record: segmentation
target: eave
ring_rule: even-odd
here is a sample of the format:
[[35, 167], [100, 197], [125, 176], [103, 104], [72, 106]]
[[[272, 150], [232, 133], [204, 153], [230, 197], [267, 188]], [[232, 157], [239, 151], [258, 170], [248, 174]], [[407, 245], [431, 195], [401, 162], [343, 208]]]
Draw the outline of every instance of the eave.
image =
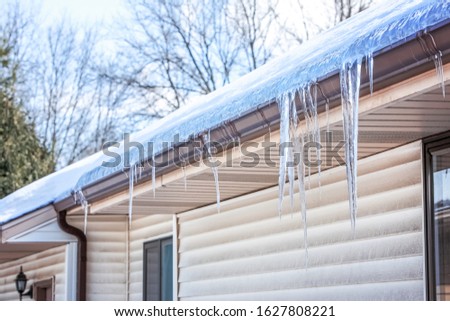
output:
[[[370, 96], [369, 87], [369, 76], [366, 68], [362, 67], [361, 84], [360, 116], [394, 103], [417, 93], [417, 90], [431, 90], [440, 84], [434, 74], [435, 65], [431, 56], [438, 53], [437, 48], [442, 54], [443, 65], [450, 63], [450, 38], [446, 35], [450, 34], [450, 25], [448, 21], [411, 37], [378, 52], [374, 53], [374, 74], [373, 78], [374, 94]], [[227, 145], [231, 144], [234, 140], [229, 133], [238, 132], [242, 142], [257, 140], [270, 131], [275, 134], [279, 126], [279, 112], [275, 98], [261, 106], [257, 106], [250, 112], [228, 122], [219, 127], [211, 128], [211, 140]], [[322, 128], [326, 126], [324, 111], [326, 102], [330, 103], [329, 121], [335, 133], [336, 137], [340, 137], [340, 124], [341, 120], [339, 71], [323, 77], [317, 81], [319, 90], [318, 103], [319, 120]], [[90, 204], [103, 203], [117, 195], [127, 198], [129, 179], [120, 171], [83, 188], [83, 193]], [[173, 180], [181, 180], [180, 168], [173, 165], [157, 169], [157, 187], [163, 187]], [[360, 123], [360, 137], [362, 141], [373, 139], [369, 136], [374, 134], [370, 124], [374, 122], [370, 116], [362, 116]], [[57, 210], [73, 210], [79, 206], [71, 196], [55, 204]], [[171, 160], [171, 164], [180, 164], [180, 160], [174, 157], [173, 149], [169, 149], [156, 156], [156, 160], [165, 158]], [[401, 137], [393, 137], [392, 132], [401, 130], [387, 130], [393, 142], [385, 145], [391, 148], [397, 144], [403, 144], [408, 141]], [[151, 168], [146, 164], [139, 182], [149, 182], [151, 178]], [[425, 129], [423, 133], [414, 134], [409, 138], [417, 139], [434, 132]], [[190, 169], [188, 176], [193, 177], [206, 170]], [[254, 187], [254, 191], [273, 185], [277, 182], [270, 181], [269, 185]], [[408, 89], [409, 83], [418, 81], [423, 83], [419, 85], [415, 85]], [[190, 205], [200, 207], [207, 203], [202, 202]], [[226, 198], [235, 197], [234, 193], [226, 194]], [[381, 152], [379, 148], [373, 149], [372, 153]], [[448, 80], [448, 65], [444, 75]], [[248, 193], [252, 191], [246, 189], [238, 193]], [[91, 212], [95, 212], [96, 205], [92, 205]], [[359, 157], [367, 157], [369, 153], [364, 153]], [[186, 210], [184, 206], [174, 212]], [[178, 148], [184, 146], [180, 144], [172, 148]], [[190, 155], [191, 162], [195, 155]], [[278, 138], [272, 137], [273, 142]], [[147, 183], [147, 188], [152, 186]]]

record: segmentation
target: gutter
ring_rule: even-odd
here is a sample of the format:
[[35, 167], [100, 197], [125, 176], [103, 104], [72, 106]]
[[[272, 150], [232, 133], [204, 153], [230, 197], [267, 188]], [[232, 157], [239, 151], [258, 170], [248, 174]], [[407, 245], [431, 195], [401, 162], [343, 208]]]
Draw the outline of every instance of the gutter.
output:
[[[450, 62], [450, 19], [418, 33], [373, 54], [374, 66], [373, 82], [375, 91], [385, 88], [393, 84], [435, 68], [432, 57], [437, 54], [442, 54], [442, 60], [443, 64]], [[239, 136], [241, 143], [262, 136], [269, 130], [275, 130], [279, 128], [280, 118], [278, 107], [275, 99], [255, 108], [241, 117], [231, 120], [220, 126], [210, 130], [210, 140], [229, 147]], [[120, 171], [82, 188], [86, 200], [90, 203], [128, 189], [129, 179]], [[332, 73], [317, 80], [318, 92], [318, 113], [325, 111], [325, 105], [328, 101], [330, 109], [338, 107], [341, 102], [341, 93], [339, 71]], [[156, 175], [159, 176], [173, 170], [182, 163], [181, 159], [176, 159], [173, 150], [179, 148], [193, 145], [195, 141], [201, 141], [201, 132], [195, 137], [191, 137], [190, 140], [165, 150], [155, 157], [155, 161], [160, 164], [164, 159], [167, 166], [156, 167]], [[361, 75], [360, 97], [370, 94], [368, 68], [362, 68]], [[80, 205], [70, 196], [54, 204], [57, 211], [69, 210]], [[141, 177], [142, 181], [151, 180], [152, 172], [150, 165], [145, 164]], [[193, 153], [183, 158], [191, 165], [196, 159]]]
[[77, 239], [77, 267], [76, 290], [76, 301], [86, 301], [86, 289], [87, 271], [86, 267], [87, 259], [87, 239], [85, 235], [82, 231], [77, 228], [73, 226], [68, 224], [66, 219], [67, 211], [60, 211], [57, 215], [57, 221], [59, 226], [61, 230], [76, 237]]

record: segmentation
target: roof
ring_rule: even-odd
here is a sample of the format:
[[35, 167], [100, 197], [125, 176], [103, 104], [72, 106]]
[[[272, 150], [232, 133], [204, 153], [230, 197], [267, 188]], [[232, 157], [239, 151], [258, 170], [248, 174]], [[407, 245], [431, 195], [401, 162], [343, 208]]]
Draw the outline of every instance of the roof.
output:
[[[339, 71], [345, 63], [373, 55], [380, 51], [404, 41], [420, 31], [448, 21], [450, 17], [450, 2], [438, 0], [419, 1], [403, 0], [398, 2], [381, 3], [341, 23], [333, 28], [230, 84], [176, 111], [145, 129], [131, 136], [130, 140], [139, 142], [145, 146], [145, 155], [149, 154], [146, 143], [155, 142], [154, 150], [156, 154], [163, 149], [163, 142], [172, 142], [175, 135], [182, 141], [216, 127], [227, 121], [237, 119], [243, 115], [253, 111], [260, 106], [288, 92], [304, 87]], [[59, 201], [95, 182], [124, 169], [123, 162], [115, 167], [104, 167], [101, 163], [112, 159], [100, 152], [30, 184], [0, 200], [0, 225], [42, 207]], [[131, 164], [139, 161], [138, 153], [131, 153]]]

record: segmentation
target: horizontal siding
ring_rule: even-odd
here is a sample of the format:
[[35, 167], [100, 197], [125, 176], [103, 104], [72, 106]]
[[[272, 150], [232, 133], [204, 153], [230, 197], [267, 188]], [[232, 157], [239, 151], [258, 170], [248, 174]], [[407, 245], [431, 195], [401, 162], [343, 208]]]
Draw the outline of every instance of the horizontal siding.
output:
[[355, 284], [344, 286], [329, 287], [309, 289], [299, 289], [277, 290], [265, 292], [222, 294], [211, 296], [197, 297], [194, 299], [199, 301], [214, 300], [221, 301], [225, 300], [272, 301], [270, 300], [287, 301], [312, 300], [361, 300], [365, 301], [384, 300], [416, 300], [423, 297], [423, 280], [413, 280], [411, 281], [374, 283], [368, 284]]
[[[87, 300], [92, 301], [100, 300], [105, 301], [119, 301], [127, 299], [126, 273], [126, 266], [127, 222], [128, 218], [124, 216], [113, 216], [90, 216], [87, 227]], [[79, 216], [68, 216], [68, 223], [83, 230], [84, 224], [84, 218]]]
[[[29, 280], [27, 287], [35, 282], [55, 277], [55, 300], [60, 301], [66, 299], [65, 272], [66, 245], [47, 250], [16, 260], [1, 264], [0, 265], [0, 301], [11, 301], [18, 300], [19, 296], [15, 287], [15, 279], [19, 271], [19, 267], [23, 266], [24, 272]], [[28, 297], [24, 297], [24, 300], [28, 300]]]
[[130, 240], [130, 295], [129, 299], [133, 301], [141, 301], [143, 297], [142, 295], [143, 283], [143, 244], [147, 241], [157, 239], [172, 234], [173, 220], [172, 215], [165, 215], [158, 215], [136, 216], [133, 220], [131, 227]]
[[424, 298], [423, 263], [421, 144], [416, 142], [360, 161], [358, 182], [359, 206], [355, 235], [351, 230], [348, 211], [347, 188], [344, 168], [335, 168], [322, 173], [319, 181], [317, 176], [311, 177], [311, 189], [307, 191], [308, 211], [308, 263], [306, 269], [303, 229], [297, 203], [292, 214], [288, 199], [284, 203], [284, 215], [279, 219], [278, 210], [277, 189], [256, 193], [254, 199], [248, 195], [243, 197], [242, 205], [237, 201], [233, 207], [224, 203], [220, 215], [209, 209], [202, 209], [179, 215], [179, 297], [183, 300], [284, 300], [315, 299], [328, 300], [349, 299], [380, 300], [397, 299], [418, 300]]

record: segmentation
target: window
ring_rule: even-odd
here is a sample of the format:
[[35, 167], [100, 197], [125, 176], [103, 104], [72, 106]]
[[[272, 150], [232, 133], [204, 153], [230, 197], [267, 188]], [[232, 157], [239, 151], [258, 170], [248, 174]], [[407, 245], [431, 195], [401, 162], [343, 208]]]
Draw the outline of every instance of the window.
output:
[[427, 261], [428, 289], [428, 299], [433, 300], [450, 300], [450, 135], [446, 134], [446, 138], [440, 138], [425, 142], [425, 158], [426, 202]]
[[54, 294], [55, 280], [54, 275], [52, 278], [40, 281], [35, 282], [33, 286], [33, 296], [36, 301], [54, 301]]
[[143, 289], [143, 299], [146, 301], [169, 301], [173, 300], [173, 251], [172, 238], [167, 238], [144, 243], [144, 261], [143, 272], [144, 270], [143, 280], [144, 284]]

